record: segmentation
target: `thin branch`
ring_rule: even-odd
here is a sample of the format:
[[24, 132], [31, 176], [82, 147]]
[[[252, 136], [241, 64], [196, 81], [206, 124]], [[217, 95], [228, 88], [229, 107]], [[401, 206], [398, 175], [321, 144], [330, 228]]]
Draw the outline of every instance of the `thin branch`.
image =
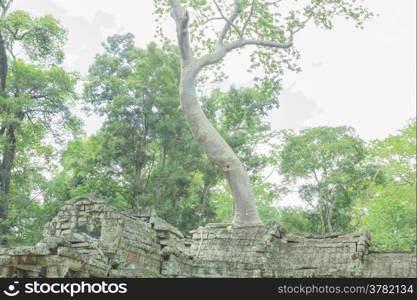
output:
[[314, 15], [313, 11], [319, 6], [319, 4], [315, 4], [311, 9], [312, 13], [302, 22], [299, 24], [295, 30], [292, 29], [290, 30], [292, 38], [297, 32], [298, 32], [305, 27], [306, 24], [312, 19]]
[[253, 39], [255, 40], [251, 40], [241, 39], [243, 40], [236, 41], [226, 45], [225, 48], [227, 52], [229, 52], [235, 49], [244, 47], [248, 45], [255, 45], [264, 47], [275, 48], [280, 48], [284, 49], [289, 48], [293, 45], [292, 39], [288, 42], [282, 43], [272, 42], [274, 41], [259, 40]]
[[230, 52], [235, 49], [242, 48], [246, 46], [253, 45], [271, 48], [278, 48], [285, 49], [290, 48], [293, 44], [292, 39], [287, 42], [283, 43], [279, 43], [271, 41], [260, 40], [256, 40], [240, 39], [242, 40], [237, 40], [229, 43], [219, 48], [214, 52], [201, 57], [197, 62], [194, 72], [198, 72], [204, 67], [218, 62], [224, 58], [228, 52]]
[[314, 15], [310, 15], [306, 20], [301, 23], [300, 24], [295, 30], [292, 30], [290, 31], [292, 36], [296, 34], [298, 32], [305, 27], [306, 24], [310, 21], [313, 16]]
[[321, 184], [321, 182], [318, 178], [317, 174], [316, 174], [315, 170], [313, 170], [313, 174], [317, 184], [320, 188]]
[[16, 57], [13, 52], [13, 45], [14, 44], [10, 43], [6, 45], [6, 49], [7, 51], [15, 62], [16, 58]]
[[262, 184], [264, 184], [266, 181], [267, 183], [267, 181], [272, 175], [276, 169], [276, 166], [274, 166], [268, 176], [267, 175], [261, 183]]
[[204, 25], [212, 21], [219, 20], [225, 20], [221, 17], [208, 17], [204, 12], [199, 9], [198, 9], [195, 11], [199, 14], [199, 18], [203, 19], [198, 23]]
[[211, 18], [207, 18], [205, 21], [201, 22], [202, 25], [206, 25], [208, 23], [212, 21], [219, 20], [223, 20], [223, 18], [221, 17], [215, 17]]
[[223, 28], [219, 35], [218, 40], [218, 45], [222, 45], [225, 38], [232, 27], [236, 30], [240, 37], [240, 38], [244, 38], [242, 33], [239, 29], [234, 23], [236, 19], [239, 15], [241, 13], [241, 9], [239, 5], [240, 0], [234, 0], [234, 9], [230, 17], [228, 18], [226, 17], [221, 9], [215, 0], [213, 0], [214, 3], [217, 9], [222, 17], [226, 22], [226, 23]]
[[244, 24], [243, 28], [242, 29], [242, 36], [243, 36], [250, 21], [253, 15], [254, 9], [255, 0], [252, 0], [250, 13]]

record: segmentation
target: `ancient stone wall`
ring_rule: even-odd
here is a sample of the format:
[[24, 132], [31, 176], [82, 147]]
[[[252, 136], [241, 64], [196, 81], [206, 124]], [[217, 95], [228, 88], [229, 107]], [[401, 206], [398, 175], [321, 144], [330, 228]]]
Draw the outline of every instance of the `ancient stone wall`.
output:
[[233, 228], [230, 224], [209, 224], [192, 232], [190, 236], [185, 237], [174, 227], [156, 216], [154, 212], [147, 210], [139, 210], [127, 212], [119, 211], [98, 199], [90, 198], [79, 198], [67, 201], [53, 220], [44, 227], [44, 239], [33, 247], [0, 248], [0, 277], [7, 277], [217, 277], [243, 277], [247, 278], [274, 277], [416, 277], [416, 255], [411, 253], [368, 253], [369, 237], [365, 235], [341, 235], [321, 236], [286, 234], [279, 225], [268, 227], [261, 226]]

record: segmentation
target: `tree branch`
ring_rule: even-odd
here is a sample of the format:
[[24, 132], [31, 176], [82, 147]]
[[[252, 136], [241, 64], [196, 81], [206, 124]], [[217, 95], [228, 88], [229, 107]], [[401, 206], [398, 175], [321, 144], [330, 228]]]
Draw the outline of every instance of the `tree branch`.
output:
[[311, 14], [303, 21], [294, 29], [290, 29], [291, 35], [292, 36], [293, 36], [299, 31], [304, 28], [307, 23], [312, 19], [314, 15], [313, 11], [318, 7], [318, 4], [315, 4], [311, 9]]
[[244, 39], [236, 41], [230, 43], [226, 45], [225, 46], [226, 51], [229, 52], [235, 49], [244, 47], [248, 45], [253, 45], [272, 48], [280, 48], [284, 49], [289, 48], [293, 45], [293, 41], [291, 39], [289, 42], [283, 43], [279, 43], [271, 41], [259, 40], [255, 40]]
[[321, 184], [321, 182], [318, 178], [317, 174], [316, 174], [315, 170], [313, 170], [313, 174], [317, 184], [320, 188]]
[[285, 49], [290, 48], [293, 44], [292, 38], [287, 42], [283, 43], [279, 43], [271, 41], [258, 40], [242, 39], [231, 42], [219, 48], [214, 52], [201, 57], [197, 62], [196, 67], [196, 72], [200, 71], [202, 68], [208, 65], [214, 64], [218, 62], [225, 57], [227, 53], [239, 48], [242, 48], [246, 46], [253, 45], [271, 48], [278, 48]]
[[234, 9], [230, 17], [228, 18], [226, 17], [216, 1], [217, 0], [213, 0], [214, 3], [221, 16], [226, 22], [226, 23], [223, 28], [219, 35], [218, 41], [218, 45], [222, 45], [225, 38], [228, 33], [232, 27], [235, 29], [238, 34], [240, 38], [244, 38], [242, 33], [239, 29], [234, 23], [236, 19], [239, 15], [241, 13], [241, 9], [239, 5], [240, 0], [234, 0]]
[[219, 20], [223, 20], [223, 18], [221, 17], [215, 17], [211, 18], [206, 18], [206, 20], [201, 22], [201, 24], [205, 25], [206, 24], [212, 21]]
[[9, 0], [6, 5], [3, 1], [0, 1], [0, 7], [2, 8], [1, 17], [4, 17], [8, 11], [13, 1], [14, 0]]
[[170, 4], [173, 10], [173, 13], [175, 17], [175, 19], [180, 18], [183, 12], [183, 8], [180, 3], [180, 1], [176, 0], [169, 0], [170, 2]]
[[245, 22], [241, 32], [242, 32], [242, 36], [244, 35], [247, 27], [253, 15], [254, 9], [255, 0], [252, 0], [251, 7], [251, 9], [248, 17]]
[[179, 48], [180, 48], [180, 52], [183, 62], [188, 62], [193, 59], [192, 49], [191, 49], [189, 33], [188, 28], [189, 19], [189, 15], [187, 11], [183, 8], [178, 0], [169, 0], [172, 8], [172, 12], [171, 15], [176, 22], [177, 35]]

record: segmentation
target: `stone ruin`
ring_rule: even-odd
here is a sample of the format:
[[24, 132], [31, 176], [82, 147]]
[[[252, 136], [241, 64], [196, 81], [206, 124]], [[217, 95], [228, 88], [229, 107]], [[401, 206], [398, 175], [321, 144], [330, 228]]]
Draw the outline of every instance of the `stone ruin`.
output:
[[368, 234], [358, 235], [337, 234], [325, 236], [286, 234], [280, 226], [233, 227], [229, 224], [209, 224], [191, 232], [190, 236], [184, 237], [180, 231], [160, 218], [150, 210], [143, 209], [124, 213], [96, 198], [77, 198], [65, 202], [55, 218], [45, 226], [42, 240], [34, 246], [29, 246], [10, 248], [0, 248], [0, 277], [37, 278], [47, 277], [51, 278], [147, 278], [170, 277], [225, 278], [330, 277], [416, 277], [416, 255], [412, 253], [391, 252], [387, 253], [369, 251], [370, 240]]

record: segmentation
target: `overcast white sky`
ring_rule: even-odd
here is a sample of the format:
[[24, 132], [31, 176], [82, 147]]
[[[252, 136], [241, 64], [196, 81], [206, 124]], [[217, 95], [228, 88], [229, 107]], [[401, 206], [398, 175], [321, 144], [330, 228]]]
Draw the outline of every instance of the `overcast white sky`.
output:
[[[297, 129], [308, 126], [331, 125], [352, 125], [364, 139], [382, 138], [402, 127], [407, 119], [415, 116], [416, 88], [416, 13], [416, 0], [367, 0], [367, 6], [380, 15], [367, 24], [365, 30], [357, 30], [349, 23], [343, 21], [332, 31], [317, 30], [312, 25], [298, 36], [296, 43], [302, 54], [301, 64], [304, 72], [289, 76], [285, 81], [286, 88], [280, 97], [281, 108], [270, 116], [274, 128], [290, 128]], [[152, 0], [15, 0], [14, 9], [24, 9], [36, 14], [50, 13], [59, 19], [69, 32], [69, 39], [66, 49], [66, 65], [68, 69], [80, 71], [85, 74], [94, 57], [101, 49], [101, 43], [109, 34], [131, 32], [136, 36], [137, 45], [143, 47], [153, 39], [154, 28]], [[242, 71], [242, 61], [236, 56], [230, 58], [228, 65], [230, 72], [230, 82], [238, 85], [250, 82], [251, 76]], [[95, 119], [88, 123], [88, 132], [96, 130]]]
[[[332, 32], [316, 29], [312, 26], [300, 33], [296, 40], [296, 45], [302, 55], [301, 65], [303, 69], [303, 73], [291, 74], [285, 80], [285, 89], [280, 97], [281, 108], [271, 114], [271, 121], [274, 129], [290, 128], [295, 129], [311, 126], [330, 125], [349, 125], [354, 127], [362, 138], [367, 140], [386, 137], [405, 125], [407, 119], [416, 116], [416, 0], [366, 0], [366, 6], [380, 15], [367, 23], [364, 30], [355, 29], [351, 23], [341, 21]], [[143, 47], [153, 39], [154, 28], [152, 0], [15, 0], [14, 8], [26, 10], [35, 14], [51, 14], [60, 20], [69, 32], [69, 39], [66, 49], [67, 56], [65, 64], [68, 69], [80, 71], [85, 74], [96, 53], [101, 52], [101, 42], [110, 34], [132, 32], [136, 37], [137, 46]], [[227, 65], [230, 77], [230, 83], [241, 85], [251, 81], [250, 75], [242, 71], [242, 60], [236, 55], [231, 57]], [[94, 117], [87, 122], [89, 133], [94, 132], [100, 124]]]

